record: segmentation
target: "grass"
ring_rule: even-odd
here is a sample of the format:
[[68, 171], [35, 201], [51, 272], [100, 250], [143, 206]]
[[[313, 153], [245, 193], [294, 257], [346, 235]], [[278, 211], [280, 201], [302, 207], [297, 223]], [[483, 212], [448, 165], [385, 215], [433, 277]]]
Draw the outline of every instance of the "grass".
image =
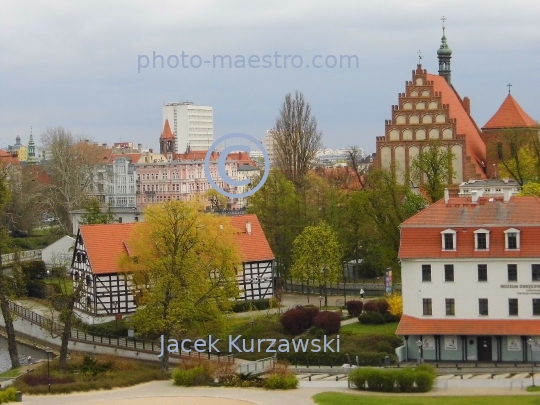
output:
[[341, 329], [342, 332], [349, 332], [355, 335], [363, 336], [376, 334], [377, 335], [382, 335], [395, 336], [396, 328], [397, 330], [398, 323], [390, 323], [379, 325], [364, 325], [358, 322], [359, 323], [355, 323], [343, 326]]
[[20, 373], [19, 368], [14, 368], [16, 369], [11, 369], [5, 372], [1, 373], [0, 374], [0, 378], [6, 378], [17, 377]]
[[334, 392], [326, 392], [315, 395], [313, 399], [316, 404], [323, 405], [356, 405], [360, 404], [365, 405], [538, 405], [540, 402], [538, 397], [532, 396], [469, 396], [449, 397], [409, 396], [405, 395], [393, 396], [375, 396], [346, 394]]
[[529, 392], [540, 392], [540, 386], [530, 386], [525, 389]]
[[[73, 283], [70, 278], [45, 278], [42, 280], [45, 284], [52, 285], [58, 285], [58, 286], [63, 293], [65, 293], [69, 294], [73, 293]], [[66, 290], [68, 291], [63, 291]]]

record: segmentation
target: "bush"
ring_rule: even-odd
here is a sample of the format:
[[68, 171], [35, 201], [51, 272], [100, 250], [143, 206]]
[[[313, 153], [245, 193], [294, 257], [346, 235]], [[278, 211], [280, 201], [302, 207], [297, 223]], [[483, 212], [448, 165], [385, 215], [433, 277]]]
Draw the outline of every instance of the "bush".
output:
[[390, 313], [387, 313], [383, 315], [383, 316], [386, 322], [386, 323], [390, 323], [399, 322], [401, 318], [401, 315], [394, 315]]
[[10, 387], [8, 388], [0, 391], [0, 404], [2, 403], [15, 402], [17, 399], [17, 391], [14, 387]]
[[212, 375], [209, 375], [202, 366], [198, 366], [190, 369], [175, 369], [173, 373], [173, 379], [175, 385], [184, 386], [188, 387], [193, 386], [210, 385], [213, 381]]
[[23, 273], [28, 280], [32, 280], [36, 278], [45, 277], [46, 273], [46, 267], [45, 262], [41, 260], [35, 261], [21, 262], [21, 269]]
[[297, 388], [298, 384], [298, 380], [295, 374], [291, 372], [287, 372], [286, 374], [280, 374], [276, 373], [271, 375], [264, 383], [264, 388], [269, 389], [293, 389]]
[[409, 368], [401, 369], [384, 369], [364, 368], [353, 370], [349, 375], [349, 381], [353, 383], [358, 389], [364, 390], [386, 392], [411, 392], [415, 391], [414, 386], [416, 383], [416, 391], [421, 392], [429, 392], [433, 387], [435, 376], [427, 371], [415, 371]]
[[405, 368], [400, 372], [396, 373], [396, 384], [400, 392], [412, 392], [414, 387], [415, 379], [415, 375], [414, 371], [410, 368]]
[[415, 371], [419, 372], [422, 371], [427, 372], [432, 375], [435, 376], [437, 375], [435, 369], [432, 365], [423, 363], [425, 364], [421, 364], [416, 367]]
[[435, 377], [434, 375], [427, 371], [415, 371], [414, 375], [414, 379], [418, 390], [420, 392], [427, 392], [429, 391], [433, 388]]
[[384, 316], [377, 312], [373, 312], [369, 311], [371, 312], [365, 312], [361, 314], [358, 318], [361, 324], [385, 324], [386, 322]]
[[[287, 353], [278, 353], [278, 360], [286, 360], [292, 364], [305, 365], [338, 366], [349, 362], [344, 352], [331, 352], [321, 353], [307, 352], [305, 353], [292, 351]], [[356, 356], [358, 356], [360, 366], [380, 366], [384, 364], [384, 360], [387, 355], [390, 358], [391, 364], [396, 364], [397, 358], [395, 355], [386, 353], [370, 352], [348, 352], [353, 363], [356, 363]]]
[[302, 333], [312, 326], [313, 319], [319, 312], [317, 308], [306, 308], [299, 306], [286, 311], [280, 318], [280, 322], [286, 332], [293, 335], [297, 335]]
[[355, 317], [359, 316], [362, 312], [363, 306], [363, 302], [361, 301], [354, 300], [350, 301], [347, 301], [346, 305], [349, 315]]
[[386, 298], [380, 298], [376, 300], [375, 299], [374, 303], [376, 307], [376, 311], [383, 315], [387, 314], [389, 309], [389, 304]]
[[328, 311], [324, 311], [319, 313], [313, 318], [312, 322], [313, 326], [324, 330], [328, 334], [336, 334], [339, 332], [341, 324], [341, 319], [340, 315], [334, 312]]
[[364, 368], [359, 368], [355, 369], [349, 373], [349, 381], [353, 383], [358, 389], [362, 390], [367, 388], [366, 383], [368, 374], [370, 369]]
[[378, 312], [378, 307], [375, 301], [371, 300], [372, 301], [368, 301], [363, 304], [363, 311], [366, 312]]
[[380, 352], [384, 353], [393, 354], [395, 353], [395, 350], [389, 342], [385, 341], [382, 341], [377, 344], [377, 351]]
[[236, 313], [240, 312], [244, 312], [254, 310], [265, 310], [271, 308], [271, 302], [267, 298], [263, 300], [239, 301], [235, 302], [233, 305], [232, 311]]

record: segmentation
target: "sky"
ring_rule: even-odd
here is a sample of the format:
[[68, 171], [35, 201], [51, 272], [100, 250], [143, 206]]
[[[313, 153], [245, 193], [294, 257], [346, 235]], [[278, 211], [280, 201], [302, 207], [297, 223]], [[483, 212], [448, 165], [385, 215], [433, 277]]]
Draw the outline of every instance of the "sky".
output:
[[[214, 107], [214, 138], [231, 133], [243, 133], [262, 139], [265, 132], [273, 127], [286, 93], [301, 91], [311, 106], [325, 147], [336, 148], [358, 145], [368, 152], [375, 151], [375, 137], [384, 135], [384, 124], [418, 61], [418, 50], [423, 55], [422, 64], [430, 73], [438, 73], [437, 53], [442, 33], [442, 16], [446, 17], [446, 35], [452, 52], [452, 83], [462, 96], [470, 96], [472, 116], [480, 127], [494, 114], [508, 93], [507, 83], [512, 83], [512, 94], [533, 119], [540, 119], [540, 77], [538, 70], [540, 63], [540, 2], [532, 0], [451, 1], [429, 0], [402, 1], [308, 0], [184, 0], [180, 1], [92, 0], [50, 0], [46, 1], [2, 0], [0, 4], [0, 148], [14, 143], [18, 133], [27, 144], [31, 125], [38, 145], [41, 134], [48, 129], [60, 126], [99, 143], [127, 142], [142, 143], [145, 148], [157, 148], [162, 127], [161, 108], [165, 102], [186, 101]], [[233, 67], [223, 67], [215, 55], [231, 55]], [[339, 66], [340, 55], [352, 55], [351, 66]], [[244, 57], [245, 65], [234, 66]], [[290, 55], [284, 68], [284, 55]]]

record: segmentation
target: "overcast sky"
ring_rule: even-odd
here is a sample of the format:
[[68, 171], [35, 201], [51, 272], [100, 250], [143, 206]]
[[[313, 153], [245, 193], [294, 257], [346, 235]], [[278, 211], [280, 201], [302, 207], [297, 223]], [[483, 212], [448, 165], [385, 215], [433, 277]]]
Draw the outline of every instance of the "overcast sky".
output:
[[[436, 51], [440, 44], [442, 15], [447, 16], [446, 33], [452, 54], [452, 82], [462, 96], [470, 96], [472, 114], [479, 126], [483, 126], [507, 96], [507, 83], [512, 83], [512, 94], [533, 119], [540, 119], [540, 29], [540, 1], [380, 0], [376, 2], [336, 0], [264, 0], [100, 1], [50, 0], [46, 1], [0, 0], [0, 147], [14, 143], [17, 132], [26, 145], [31, 125], [37, 140], [47, 128], [62, 126], [99, 142], [133, 141], [156, 149], [161, 128], [161, 107], [164, 102], [184, 100], [214, 107], [214, 137], [234, 132], [244, 133], [260, 138], [273, 126], [286, 92], [302, 91], [316, 116], [325, 146], [333, 148], [357, 145], [374, 152], [376, 136], [384, 135], [384, 123], [418, 60], [418, 49], [424, 54], [423, 65], [430, 73], [438, 73]], [[349, 68], [308, 67], [314, 55], [324, 55], [315, 62], [323, 65], [327, 55], [357, 55], [359, 64]], [[212, 68], [213, 55], [243, 55], [246, 59], [246, 68]], [[302, 67], [275, 67], [275, 51], [280, 55], [299, 55], [303, 61]], [[250, 68], [247, 59], [252, 55], [272, 55], [272, 68]], [[189, 68], [167, 66], [167, 57], [183, 53], [189, 56], [183, 60]], [[156, 68], [152, 67], [152, 52], [165, 57], [165, 68], [157, 58]], [[150, 63], [147, 69], [138, 69], [138, 60], [145, 61], [142, 55], [149, 55]], [[199, 60], [212, 62], [195, 69]], [[168, 60], [174, 66], [175, 57]]]

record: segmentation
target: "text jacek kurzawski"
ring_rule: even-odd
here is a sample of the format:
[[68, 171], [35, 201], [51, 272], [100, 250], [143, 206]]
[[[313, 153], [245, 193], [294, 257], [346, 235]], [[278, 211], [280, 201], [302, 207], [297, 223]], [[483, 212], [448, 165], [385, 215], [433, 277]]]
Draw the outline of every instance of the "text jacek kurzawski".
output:
[[[242, 339], [242, 335], [233, 336], [228, 335], [228, 352], [250, 353], [255, 352], [275, 353], [280, 352], [284, 353], [293, 352], [340, 352], [340, 335], [328, 340], [326, 335], [321, 339], [296, 339], [290, 341], [286, 339]], [[221, 353], [215, 345], [222, 339], [213, 339], [210, 334], [207, 339], [184, 339], [182, 340], [170, 339], [165, 343], [163, 334], [160, 338], [161, 346], [161, 352], [158, 357], [162, 357], [166, 350], [170, 353], [189, 352], [194, 351], [198, 352]], [[263, 348], [262, 343], [266, 343], [269, 347]]]

